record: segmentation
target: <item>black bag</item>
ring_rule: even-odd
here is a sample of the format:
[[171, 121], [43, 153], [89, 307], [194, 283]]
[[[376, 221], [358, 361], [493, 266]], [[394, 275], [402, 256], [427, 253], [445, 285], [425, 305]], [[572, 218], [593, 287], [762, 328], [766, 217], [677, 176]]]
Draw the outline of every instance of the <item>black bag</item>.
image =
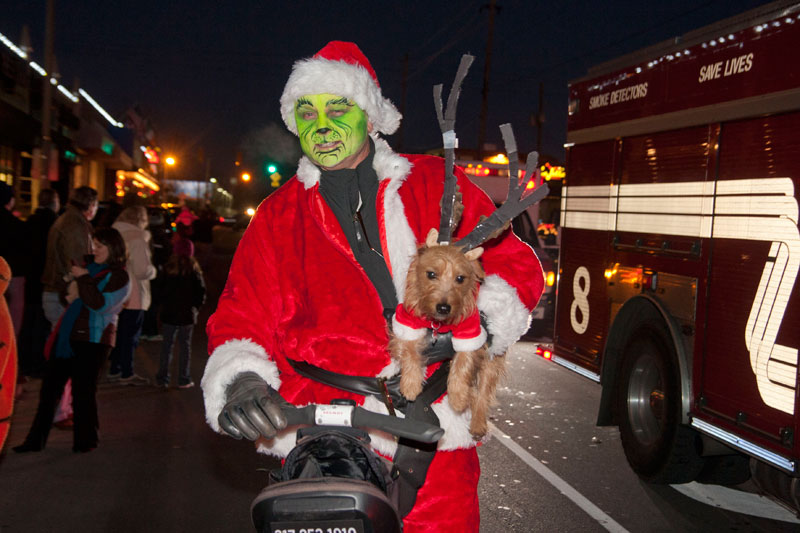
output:
[[366, 432], [353, 428], [324, 426], [299, 429], [297, 444], [288, 455], [282, 469], [271, 474], [270, 483], [251, 504], [251, 515], [257, 531], [267, 533], [289, 529], [311, 531], [340, 531], [344, 533], [356, 533], [401, 532], [401, 522], [397, 509], [397, 485], [392, 479], [389, 472], [390, 463], [373, 452], [369, 446], [370, 438]]

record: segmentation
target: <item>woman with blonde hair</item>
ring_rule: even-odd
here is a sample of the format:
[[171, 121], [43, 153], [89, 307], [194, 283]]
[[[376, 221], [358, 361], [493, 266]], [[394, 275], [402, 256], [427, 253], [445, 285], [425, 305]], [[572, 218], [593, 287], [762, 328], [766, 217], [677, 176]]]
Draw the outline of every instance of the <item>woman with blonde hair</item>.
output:
[[120, 232], [126, 244], [128, 252], [127, 271], [131, 279], [131, 294], [120, 314], [116, 346], [112, 352], [108, 379], [127, 385], [147, 385], [150, 381], [134, 373], [134, 354], [139, 342], [145, 311], [149, 308], [151, 301], [150, 281], [156, 277], [157, 271], [152, 262], [150, 246], [151, 235], [147, 228], [149, 220], [146, 208], [142, 206], [132, 206], [124, 209], [112, 226]]

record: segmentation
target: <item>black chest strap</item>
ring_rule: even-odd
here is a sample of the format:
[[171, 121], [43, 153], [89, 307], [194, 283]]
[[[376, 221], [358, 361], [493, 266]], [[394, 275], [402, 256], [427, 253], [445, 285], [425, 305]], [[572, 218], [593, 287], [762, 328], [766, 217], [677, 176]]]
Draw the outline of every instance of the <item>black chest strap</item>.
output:
[[[436, 452], [437, 444], [433, 443], [427, 444], [400, 438], [393, 464], [392, 475], [400, 485], [398, 506], [402, 517], [406, 516], [414, 506], [418, 491], [425, 482], [428, 469]], [[406, 417], [414, 420], [418, 420], [439, 426], [439, 420], [432, 407], [433, 403], [446, 392], [450, 362], [449, 360], [442, 363], [427, 380], [421, 394], [413, 401], [408, 402], [405, 411]]]

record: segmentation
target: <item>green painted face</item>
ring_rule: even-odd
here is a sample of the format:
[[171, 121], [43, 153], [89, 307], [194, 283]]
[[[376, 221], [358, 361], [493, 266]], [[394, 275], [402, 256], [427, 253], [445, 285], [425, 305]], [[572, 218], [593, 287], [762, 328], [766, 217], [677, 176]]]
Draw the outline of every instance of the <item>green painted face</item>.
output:
[[316, 94], [300, 97], [295, 104], [295, 116], [299, 138], [303, 152], [321, 167], [331, 170], [346, 168], [355, 168], [364, 158], [370, 149], [367, 140], [369, 125], [367, 116], [359, 106], [347, 98], [330, 94]]

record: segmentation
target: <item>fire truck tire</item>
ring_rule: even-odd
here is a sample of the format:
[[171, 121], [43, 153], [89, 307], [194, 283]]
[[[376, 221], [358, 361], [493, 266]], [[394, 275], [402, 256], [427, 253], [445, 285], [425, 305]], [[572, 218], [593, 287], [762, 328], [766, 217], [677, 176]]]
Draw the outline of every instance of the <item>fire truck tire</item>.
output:
[[646, 482], [664, 484], [686, 483], [694, 480], [703, 468], [704, 461], [700, 454], [700, 437], [693, 429], [681, 424], [681, 394], [677, 360], [671, 338], [661, 322], [650, 319], [641, 323], [628, 338], [623, 354], [622, 368], [617, 394], [621, 441], [627, 460], [634, 471]]

